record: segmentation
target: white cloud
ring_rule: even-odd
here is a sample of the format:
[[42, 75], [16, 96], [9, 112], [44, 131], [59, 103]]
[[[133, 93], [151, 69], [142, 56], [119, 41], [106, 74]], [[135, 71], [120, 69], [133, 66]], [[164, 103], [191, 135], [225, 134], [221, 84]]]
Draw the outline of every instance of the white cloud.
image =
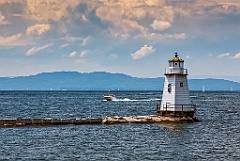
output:
[[71, 53], [70, 52], [69, 57], [75, 57], [77, 54], [77, 52], [75, 51]]
[[22, 35], [20, 32], [19, 34], [13, 35], [9, 37], [0, 37], [0, 45], [7, 44], [14, 42], [18, 40], [22, 37]]
[[28, 41], [29, 40], [24, 39], [21, 33], [18, 33], [20, 34], [16, 34], [8, 37], [0, 37], [0, 46], [22, 46], [27, 45], [32, 43]]
[[81, 17], [84, 22], [85, 20], [85, 22], [89, 20], [87, 19], [86, 15], [82, 15]]
[[230, 57], [230, 53], [226, 53], [218, 55], [217, 58], [227, 58], [228, 57], [229, 58], [240, 59], [240, 52], [238, 53], [237, 53], [233, 56]]
[[154, 41], [159, 42], [160, 40], [173, 39], [186, 39], [187, 37], [185, 33], [173, 34], [160, 34], [152, 33], [150, 34], [140, 34], [135, 37], [135, 39], [140, 39], [138, 38], [143, 39], [141, 38], [146, 39], [152, 41]]
[[167, 29], [171, 27], [171, 23], [164, 21], [162, 21], [154, 20], [152, 24], [151, 23], [151, 27], [155, 30], [157, 30], [162, 31]]
[[28, 50], [25, 55], [29, 56], [32, 55], [36, 54], [36, 53], [49, 47], [53, 45], [51, 44], [46, 44], [46, 45], [39, 47], [34, 47]]
[[227, 57], [231, 54], [229, 53], [223, 53], [225, 54], [221, 54], [216, 57], [218, 58], [222, 58]]
[[87, 52], [89, 51], [85, 50], [81, 52], [79, 56], [81, 58], [87, 55], [89, 53]]
[[144, 46], [140, 48], [142, 49], [140, 49], [133, 54], [131, 54], [132, 58], [135, 59], [140, 59], [155, 52], [155, 48], [154, 50], [153, 46], [149, 45], [150, 46], [144, 45]]
[[1, 13], [0, 11], [0, 26], [3, 25], [9, 24], [8, 23], [8, 22], [5, 18]]
[[190, 55], [188, 55], [187, 54], [186, 59], [190, 59]]
[[82, 46], [84, 46], [88, 44], [90, 39], [90, 37], [86, 37], [88, 38], [84, 38], [82, 42]]
[[160, 22], [167, 22], [171, 23], [174, 19], [174, 15], [173, 8], [165, 3], [165, 0], [134, 0], [130, 1], [122, 0], [114, 1], [104, 0], [100, 0], [103, 4], [97, 7], [96, 11], [96, 15], [103, 21], [111, 24], [108, 29], [113, 36], [122, 36], [126, 37], [126, 35], [131, 35], [127, 37], [141, 33], [139, 34], [145, 34], [149, 32], [149, 23], [145, 20], [147, 16], [151, 19], [156, 20], [152, 26], [157, 30], [161, 29], [162, 30], [169, 27], [169, 24], [165, 23], [161, 28], [157, 25], [159, 21]]
[[175, 14], [182, 16], [190, 17], [194, 18], [195, 14], [196, 15], [204, 16], [206, 18], [208, 18], [210, 16], [222, 14], [240, 14], [240, 1], [238, 0], [227, 0], [227, 3], [226, 0], [210, 0], [206, 1], [200, 0], [195, 0], [194, 2], [186, 1], [179, 1], [177, 4], [175, 1], [169, 2], [170, 5], [175, 6], [174, 11], [175, 9]]
[[55, 21], [59, 21], [62, 17], [67, 17], [69, 16], [68, 11], [73, 9], [77, 6], [78, 6], [81, 1], [75, 0], [77, 1], [69, 0], [28, 0], [25, 5], [26, 5], [26, 17], [27, 17], [32, 20], [39, 22], [48, 22], [49, 19], [51, 19]]
[[46, 32], [46, 31], [50, 30], [51, 26], [48, 24], [37, 24], [33, 25], [27, 28], [26, 33], [28, 35], [39, 35], [39, 36]]
[[231, 58], [240, 59], [240, 52], [236, 54]]
[[69, 42], [82, 41], [84, 39], [81, 37], [68, 36], [67, 35], [64, 39], [68, 41]]
[[[83, 46], [87, 45], [89, 43], [90, 39], [90, 37], [89, 36], [85, 38], [81, 37], [67, 36], [64, 38], [62, 38], [68, 42], [74, 42], [81, 41], [83, 42], [79, 45]], [[64, 45], [63, 47], [65, 47]]]
[[60, 47], [60, 49], [61, 49], [69, 45], [68, 43], [64, 43], [66, 44], [62, 44]]

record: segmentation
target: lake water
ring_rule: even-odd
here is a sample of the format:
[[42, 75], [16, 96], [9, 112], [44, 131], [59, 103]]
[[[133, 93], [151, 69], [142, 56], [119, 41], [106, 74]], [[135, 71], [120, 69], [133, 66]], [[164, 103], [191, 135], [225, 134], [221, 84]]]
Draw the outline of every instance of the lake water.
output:
[[[0, 160], [88, 160], [137, 160], [141, 161], [148, 160], [223, 160], [240, 160], [240, 92], [190, 92], [192, 102], [197, 105], [197, 110], [196, 115], [200, 121], [195, 123], [182, 123], [178, 124], [174, 123], [154, 124], [129, 124], [97, 125], [62, 126], [40, 127], [0, 128]], [[156, 105], [160, 103], [161, 95], [161, 91], [118, 91], [113, 92], [119, 100], [112, 102], [103, 101], [103, 95], [109, 94], [109, 92], [103, 91], [19, 91], [0, 91], [0, 118], [75, 118], [102, 117], [115, 115], [119, 116], [146, 115], [156, 114]]]

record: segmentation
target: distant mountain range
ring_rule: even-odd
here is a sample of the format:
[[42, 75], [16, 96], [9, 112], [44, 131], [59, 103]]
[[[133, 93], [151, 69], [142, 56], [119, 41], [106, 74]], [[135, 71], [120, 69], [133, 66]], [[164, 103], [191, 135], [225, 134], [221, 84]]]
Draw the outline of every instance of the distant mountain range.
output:
[[[0, 90], [163, 90], [164, 79], [163, 77], [153, 78], [138, 78], [123, 74], [119, 74], [103, 72], [82, 73], [76, 72], [54, 72], [50, 73], [42, 73], [35, 75], [28, 76], [8, 77], [0, 77]], [[208, 78], [206, 79], [189, 79], [189, 89], [193, 90], [218, 91], [240, 91], [240, 82], [234, 82], [229, 80]]]

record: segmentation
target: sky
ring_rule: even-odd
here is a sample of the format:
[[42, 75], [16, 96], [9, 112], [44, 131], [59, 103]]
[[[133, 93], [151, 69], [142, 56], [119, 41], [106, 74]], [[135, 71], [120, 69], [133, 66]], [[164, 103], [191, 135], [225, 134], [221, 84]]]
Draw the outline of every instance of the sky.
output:
[[229, 79], [240, 82], [240, 10], [240, 0], [0, 0], [0, 77], [9, 77], [33, 75], [44, 72], [67, 71], [87, 72], [102, 71], [114, 73], [122, 73], [136, 77], [147, 78], [163, 77], [165, 70], [168, 66], [168, 60], [174, 57], [174, 53], [178, 52], [179, 57], [185, 60], [185, 68], [187, 68], [189, 73], [189, 77], [196, 78], [201, 78], [212, 77]]

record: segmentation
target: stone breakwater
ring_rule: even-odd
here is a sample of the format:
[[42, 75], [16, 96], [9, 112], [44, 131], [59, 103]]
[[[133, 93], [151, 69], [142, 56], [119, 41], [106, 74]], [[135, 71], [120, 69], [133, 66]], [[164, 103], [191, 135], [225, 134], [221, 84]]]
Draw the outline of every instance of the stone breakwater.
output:
[[129, 116], [125, 117], [117, 116], [111, 116], [107, 117], [102, 120], [102, 124], [111, 124], [128, 123], [140, 123], [144, 124], [156, 123], [173, 122], [177, 123], [184, 122], [197, 122], [198, 120], [197, 118], [193, 117], [169, 117], [153, 115], [149, 115], [151, 116]]
[[50, 118], [12, 118], [14, 119], [4, 118], [0, 119], [0, 127], [14, 127], [33, 126], [43, 126], [72, 125], [76, 125], [97, 124], [111, 124], [132, 123], [139, 123], [143, 124], [160, 123], [171, 122], [175, 123], [188, 122], [198, 122], [197, 118], [193, 117], [169, 117], [153, 115], [148, 115], [150, 116], [124, 116], [126, 117], [120, 116], [110, 116], [103, 118], [72, 118], [68, 119], [68, 118], [64, 119]]

